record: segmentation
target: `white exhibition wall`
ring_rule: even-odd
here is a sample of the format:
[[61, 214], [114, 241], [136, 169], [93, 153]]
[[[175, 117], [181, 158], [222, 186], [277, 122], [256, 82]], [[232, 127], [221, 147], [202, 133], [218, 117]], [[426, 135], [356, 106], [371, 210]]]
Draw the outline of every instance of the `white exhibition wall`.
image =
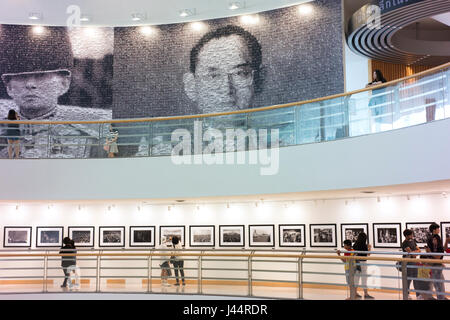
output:
[[[98, 248], [99, 226], [125, 226], [125, 247], [129, 249], [129, 226], [155, 226], [157, 239], [159, 235], [159, 226], [176, 225], [185, 225], [188, 238], [190, 225], [215, 225], [215, 249], [219, 248], [218, 225], [245, 225], [246, 248], [248, 248], [248, 225], [257, 224], [275, 224], [275, 246], [278, 250], [278, 224], [306, 224], [306, 249], [327, 250], [334, 250], [334, 248], [310, 248], [309, 224], [337, 224], [337, 246], [341, 246], [341, 224], [354, 223], [369, 223], [369, 242], [373, 244], [373, 223], [400, 223], [403, 231], [407, 222], [450, 222], [450, 199], [441, 194], [423, 195], [411, 194], [409, 201], [406, 196], [382, 197], [379, 203], [376, 198], [350, 199], [330, 200], [288, 202], [264, 202], [256, 207], [254, 203], [231, 203], [228, 209], [226, 204], [204, 204], [194, 205], [180, 205], [172, 206], [169, 212], [167, 205], [143, 205], [139, 203], [84, 203], [77, 204], [57, 203], [51, 204], [43, 202], [39, 204], [20, 204], [17, 210], [15, 204], [0, 204], [2, 215], [0, 220], [2, 242], [4, 226], [33, 226], [33, 236], [32, 242], [34, 249], [36, 240], [36, 226], [63, 226], [67, 236], [69, 226], [95, 226], [95, 247]], [[143, 270], [126, 270], [126, 275], [139, 277], [134, 279], [126, 279], [127, 283], [138, 284], [148, 276], [145, 270], [147, 263], [145, 258], [143, 261], [105, 261], [102, 265], [107, 267], [136, 266], [144, 268]], [[343, 266], [339, 260], [331, 261], [335, 265], [305, 264], [303, 271], [343, 273]], [[304, 274], [304, 282], [338, 283], [343, 284], [345, 280], [344, 276], [330, 275]], [[262, 263], [254, 262], [254, 268], [266, 270], [296, 270], [296, 263]], [[296, 274], [255, 272], [254, 279], [288, 280], [296, 281]], [[247, 279], [247, 272], [204, 271], [204, 277], [235, 277]], [[205, 262], [204, 267], [225, 268], [247, 268], [247, 262]], [[399, 276], [392, 263], [386, 263], [386, 267], [369, 267], [369, 273], [393, 276]], [[401, 284], [396, 280], [372, 277], [368, 285], [395, 288]], [[83, 275], [95, 276], [95, 259], [92, 261], [79, 261], [78, 265], [82, 267], [92, 267], [94, 270], [82, 270]], [[59, 257], [48, 265], [56, 269], [50, 271], [49, 277], [61, 277]], [[101, 275], [120, 277], [125, 275], [124, 270], [106, 270]], [[31, 275], [31, 271], [17, 272], [9, 271], [8, 276]], [[159, 277], [158, 261], [153, 261], [153, 277]], [[186, 268], [197, 268], [197, 261], [186, 261]], [[188, 270], [185, 274], [193, 279], [198, 275], [196, 270]], [[398, 253], [399, 249], [389, 249], [373, 248], [377, 251]], [[450, 279], [450, 272], [445, 272], [446, 279]]]

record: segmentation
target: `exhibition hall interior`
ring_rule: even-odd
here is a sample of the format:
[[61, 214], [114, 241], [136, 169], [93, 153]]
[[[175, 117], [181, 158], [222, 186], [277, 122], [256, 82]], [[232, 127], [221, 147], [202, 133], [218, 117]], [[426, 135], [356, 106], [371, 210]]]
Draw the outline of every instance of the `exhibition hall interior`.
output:
[[0, 23], [0, 299], [101, 299], [111, 294], [144, 300], [173, 299], [377, 300], [448, 300], [450, 296], [450, 4], [449, 0], [229, 0], [129, 0], [124, 2], [116, 0], [1, 0]]

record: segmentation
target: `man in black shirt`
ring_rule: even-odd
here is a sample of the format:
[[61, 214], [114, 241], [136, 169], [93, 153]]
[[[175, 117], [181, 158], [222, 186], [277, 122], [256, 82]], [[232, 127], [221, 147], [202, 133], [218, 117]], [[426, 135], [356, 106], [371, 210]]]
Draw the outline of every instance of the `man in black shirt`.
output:
[[[408, 229], [406, 229], [403, 233], [405, 239], [402, 244], [402, 251], [405, 252], [409, 253], [416, 252], [420, 252], [420, 248], [418, 247], [416, 242], [414, 239], [414, 234], [412, 230]], [[412, 267], [408, 267], [409, 266], [414, 266], [417, 264], [413, 262], [408, 262], [407, 265], [407, 278], [408, 295], [408, 299], [410, 299], [409, 294], [409, 290], [412, 279], [410, 278], [417, 278], [417, 268]], [[413, 255], [404, 255], [403, 258], [414, 258], [417, 256]], [[414, 281], [414, 289], [417, 290], [416, 285], [416, 281]], [[420, 294], [416, 292], [416, 296], [419, 296]]]

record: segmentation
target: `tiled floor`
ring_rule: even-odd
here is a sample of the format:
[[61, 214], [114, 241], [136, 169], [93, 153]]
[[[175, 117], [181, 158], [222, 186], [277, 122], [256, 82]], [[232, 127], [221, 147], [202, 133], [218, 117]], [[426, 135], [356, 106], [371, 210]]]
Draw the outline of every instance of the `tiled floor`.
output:
[[[161, 299], [162, 296], [176, 299], [176, 295], [195, 297], [195, 295], [201, 295], [229, 297], [248, 297], [248, 286], [214, 285], [203, 285], [201, 294], [197, 285], [188, 285], [179, 287], [172, 285], [163, 288], [160, 284], [153, 284], [149, 291], [141, 285], [128, 285], [118, 284], [116, 285], [106, 284], [101, 287], [101, 292], [106, 293], [148, 294], [148, 299]], [[284, 299], [298, 299], [298, 289], [293, 287], [275, 287], [253, 286], [253, 297]], [[322, 300], [343, 300], [348, 298], [347, 291], [341, 290], [304, 288], [303, 295], [303, 299]], [[18, 295], [22, 293], [43, 293], [43, 285], [0, 285], [0, 299], [6, 296], [19, 298], [26, 297], [26, 295]], [[47, 286], [48, 293], [50, 293], [49, 298], [53, 297], [53, 293], [67, 293], [63, 296], [68, 296], [72, 293], [95, 293], [95, 286], [83, 285], [80, 290], [71, 290], [60, 288], [59, 285], [52, 284]], [[387, 293], [371, 291], [370, 293], [376, 300], [397, 300], [401, 299], [400, 294]]]

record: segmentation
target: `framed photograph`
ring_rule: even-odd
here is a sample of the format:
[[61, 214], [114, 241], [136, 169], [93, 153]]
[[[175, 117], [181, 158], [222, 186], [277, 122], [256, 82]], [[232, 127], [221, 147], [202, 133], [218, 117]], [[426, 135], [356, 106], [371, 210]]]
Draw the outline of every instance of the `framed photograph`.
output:
[[99, 228], [99, 246], [102, 247], [124, 247], [125, 245], [125, 227], [109, 227], [105, 226]]
[[450, 237], [450, 222], [441, 222], [441, 238], [443, 243], [445, 243], [446, 239], [449, 239]]
[[155, 245], [155, 226], [130, 226], [129, 233], [129, 246], [132, 247], [154, 247]]
[[160, 226], [160, 233], [159, 244], [161, 244], [165, 242], [165, 240], [167, 240], [174, 236], [178, 237], [180, 241], [182, 246], [185, 246], [185, 226]]
[[75, 246], [78, 247], [94, 247], [94, 241], [95, 227], [91, 226], [86, 226], [88, 227], [68, 227], [69, 238], [73, 240], [75, 242]]
[[377, 223], [373, 225], [374, 248], [400, 248], [402, 243], [401, 238], [401, 223]]
[[370, 239], [369, 236], [368, 230], [369, 228], [367, 223], [357, 224], [350, 223], [348, 224], [341, 224], [341, 245], [343, 248], [343, 242], [346, 240], [351, 240], [353, 244], [356, 240], [359, 234], [362, 232], [366, 233], [367, 237], [367, 239]]
[[215, 226], [213, 225], [208, 225], [206, 226], [190, 226], [189, 229], [190, 238], [190, 243], [189, 243], [191, 247], [214, 247], [215, 245]]
[[37, 227], [37, 236], [36, 247], [62, 247], [63, 231], [64, 227]]
[[245, 247], [245, 230], [244, 225], [219, 225], [219, 247]]
[[254, 247], [272, 247], [275, 245], [274, 242], [275, 230], [274, 225], [249, 225], [249, 246]]
[[279, 225], [279, 247], [306, 247], [305, 238], [305, 224], [286, 224], [284, 225]]
[[310, 247], [337, 247], [336, 232], [336, 224], [310, 224]]
[[32, 229], [31, 227], [14, 227], [4, 227], [4, 236], [3, 247], [31, 247], [31, 243]]
[[406, 223], [406, 229], [411, 229], [414, 233], [414, 238], [417, 244], [420, 248], [423, 248], [427, 243], [428, 238], [431, 234], [429, 231], [429, 226], [433, 223], [431, 222], [419, 222], [415, 223]]

